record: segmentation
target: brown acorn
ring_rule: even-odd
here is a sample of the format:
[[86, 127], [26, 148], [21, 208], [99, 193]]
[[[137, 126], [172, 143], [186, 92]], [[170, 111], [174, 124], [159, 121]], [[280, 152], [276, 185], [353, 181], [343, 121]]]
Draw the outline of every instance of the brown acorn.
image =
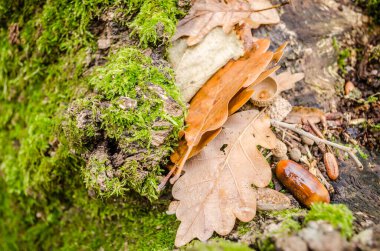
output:
[[289, 160], [281, 160], [278, 164], [276, 170], [276, 176], [285, 187], [293, 194], [295, 198], [305, 206], [310, 207], [312, 203], [321, 202], [330, 203], [330, 197], [328, 192], [326, 188], [320, 183], [318, 179], [300, 165], [293, 161]]
[[326, 167], [326, 171], [329, 178], [334, 181], [335, 180], [338, 178], [339, 174], [339, 169], [337, 161], [334, 155], [335, 154], [329, 153], [331, 152], [326, 152], [323, 157], [325, 166]]

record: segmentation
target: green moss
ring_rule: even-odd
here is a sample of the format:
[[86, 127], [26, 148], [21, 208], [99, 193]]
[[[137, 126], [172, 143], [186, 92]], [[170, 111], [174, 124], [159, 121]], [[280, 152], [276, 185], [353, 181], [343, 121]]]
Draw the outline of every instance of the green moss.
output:
[[250, 223], [248, 222], [244, 223], [246, 222], [240, 222], [238, 223], [237, 232], [238, 232], [240, 236], [244, 235], [248, 233], [252, 230], [252, 227]]
[[146, 47], [150, 44], [157, 45], [158, 42], [167, 42], [174, 34], [176, 26], [177, 20], [176, 15], [177, 17], [180, 13], [176, 7], [176, 0], [155, 0], [153, 1], [145, 1], [141, 7], [136, 17], [130, 25], [132, 29], [132, 34], [138, 34], [140, 41], [140, 45]]
[[251, 250], [247, 245], [226, 240], [218, 238], [209, 241], [205, 243], [198, 241], [194, 241], [190, 244], [186, 246], [187, 247], [182, 250], [191, 251], [249, 251]]
[[295, 216], [299, 216], [304, 215], [307, 213], [307, 210], [299, 208], [290, 208], [292, 209], [288, 209], [276, 211], [272, 211], [268, 212], [269, 215], [280, 219], [289, 219]]
[[347, 62], [351, 55], [351, 49], [349, 48], [342, 49], [341, 46], [336, 38], [334, 37], [332, 41], [332, 45], [338, 55], [337, 56], [337, 60], [338, 68], [343, 72], [341, 73], [345, 74], [347, 73], [346, 68], [348, 62]]
[[295, 209], [290, 209], [278, 211], [274, 211], [266, 212], [266, 214], [269, 219], [274, 218], [276, 219], [276, 227], [272, 228], [270, 231], [259, 234], [256, 243], [258, 250], [265, 251], [269, 251], [276, 250], [273, 241], [274, 239], [288, 236], [297, 233], [302, 228], [302, 224], [298, 221], [293, 218], [299, 217], [305, 215], [307, 211], [303, 209], [293, 208]]
[[369, 155], [364, 152], [359, 145], [352, 145], [354, 146], [350, 146], [354, 148], [362, 159], [367, 160], [369, 157]]
[[353, 233], [353, 220], [354, 218], [352, 212], [345, 205], [341, 204], [340, 205], [336, 204], [335, 205], [331, 204], [316, 203], [311, 206], [311, 209], [305, 218], [305, 223], [313, 221], [323, 220], [329, 222], [333, 226], [339, 230], [344, 237], [351, 237]]
[[[68, 120], [64, 122], [64, 130], [73, 147], [78, 154], [90, 154], [87, 165], [83, 170], [84, 179], [88, 188], [96, 191], [99, 195], [107, 197], [115, 195], [121, 196], [131, 189], [150, 199], [157, 198], [158, 177], [161, 171], [160, 165], [165, 164], [177, 141], [177, 136], [183, 125], [183, 113], [184, 107], [172, 76], [172, 72], [169, 68], [154, 66], [150, 58], [144, 55], [137, 48], [124, 48], [111, 55], [106, 65], [96, 68], [88, 78], [88, 84], [95, 94], [73, 101], [68, 110]], [[162, 142], [154, 143], [156, 133], [163, 133], [165, 136]], [[122, 163], [116, 166], [111, 163], [115, 155], [120, 156]]]
[[[100, 15], [110, 10], [126, 10], [125, 25], [129, 25], [145, 2], [137, 0], [105, 1], [56, 0], [52, 1], [20, 0], [0, 0], [0, 199], [0, 250], [99, 250], [119, 250], [128, 248], [132, 250], [172, 250], [177, 224], [174, 217], [163, 215], [167, 204], [161, 200], [153, 205], [135, 192], [129, 191], [127, 196], [109, 199], [99, 198], [86, 188], [84, 167], [87, 165], [78, 152], [89, 150], [92, 145], [85, 142], [74, 142], [74, 137], [91, 139], [98, 134], [98, 124], [85, 124], [85, 130], [76, 130], [68, 137], [63, 133], [62, 126], [67, 120], [67, 106], [74, 103], [78, 107], [90, 107], [92, 111], [98, 111], [104, 94], [111, 95], [112, 86], [86, 100], [84, 96], [89, 93], [96, 84], [83, 77], [88, 53], [96, 51], [96, 37], [90, 33], [90, 26], [96, 23]], [[157, 83], [169, 92], [170, 87], [169, 80], [163, 78], [168, 70], [150, 67], [147, 71]], [[9, 39], [8, 27], [15, 24], [19, 27], [19, 44], [12, 44]], [[90, 165], [107, 171], [106, 161], [94, 158]], [[122, 195], [124, 186], [118, 182], [106, 186], [116, 188], [111, 192]], [[114, 137], [121, 137], [115, 126], [106, 129]], [[165, 119], [178, 123], [176, 127], [181, 127], [181, 119], [169, 117]], [[105, 119], [118, 125], [119, 121], [105, 115]], [[107, 98], [112, 106], [117, 106], [117, 99]], [[138, 191], [142, 194], [153, 194], [147, 189]], [[140, 31], [136, 37], [145, 35], [144, 31]], [[145, 135], [136, 135], [142, 139]], [[173, 90], [170, 95], [176, 96]], [[147, 183], [152, 182], [148, 177]]]
[[[350, 237], [352, 234], [352, 229], [353, 217], [352, 213], [345, 205], [337, 204], [315, 203], [311, 206], [311, 211], [307, 211], [303, 209], [292, 209], [277, 211], [270, 212], [270, 215], [283, 220], [279, 229], [278, 233], [288, 233], [297, 232], [302, 226], [306, 226], [307, 222], [314, 221], [323, 220], [329, 222], [333, 226], [341, 231], [342, 235], [345, 237]], [[295, 217], [301, 217], [299, 216], [306, 217], [302, 225], [298, 222], [292, 219]]]

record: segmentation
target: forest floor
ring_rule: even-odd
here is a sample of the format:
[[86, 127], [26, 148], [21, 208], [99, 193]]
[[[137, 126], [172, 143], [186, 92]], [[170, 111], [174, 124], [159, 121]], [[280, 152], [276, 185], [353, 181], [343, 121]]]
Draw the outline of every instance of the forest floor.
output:
[[[301, 71], [305, 73], [305, 79], [296, 84], [296, 88], [285, 92], [282, 96], [296, 106], [317, 107], [330, 114], [335, 119], [328, 122], [328, 139], [358, 148], [361, 162], [365, 165], [361, 171], [352, 160], [338, 154], [339, 163], [341, 174], [338, 180], [331, 182], [334, 192], [332, 196], [332, 202], [345, 204], [354, 212], [355, 220], [355, 233], [377, 226], [380, 222], [380, 132], [379, 128], [380, 116], [380, 68], [379, 59], [380, 27], [370, 22], [369, 18], [362, 14], [362, 10], [348, 1], [339, 1], [321, 0], [319, 1], [292, 1], [292, 4], [283, 8], [281, 18], [281, 23], [272, 27], [264, 27], [253, 33], [256, 37], [270, 36], [274, 47], [278, 46], [284, 41], [290, 41], [282, 63], [284, 69], [289, 68], [296, 72]], [[267, 231], [268, 224], [276, 222], [275, 218], [264, 215], [249, 226], [257, 231]], [[238, 230], [230, 238], [239, 239], [249, 243], [257, 241], [251, 231], [242, 235]], [[316, 146], [311, 152], [319, 162], [324, 161]], [[281, 190], [282, 186], [275, 182], [276, 189]], [[315, 250], [326, 250], [330, 247], [325, 246]], [[283, 244], [277, 244], [276, 248], [284, 248]], [[346, 90], [352, 83], [355, 88]], [[318, 165], [321, 171], [325, 172], [324, 168]], [[257, 243], [252, 247], [260, 249]], [[302, 250], [297, 248], [293, 246], [294, 250]]]
[[[380, 88], [379, 71], [380, 67], [378, 56], [380, 33], [379, 27], [370, 23], [368, 17], [362, 15], [357, 7], [346, 1], [326, 1], [304, 2], [296, 1], [290, 6], [286, 6], [281, 17], [282, 23], [278, 25], [269, 31], [264, 31], [275, 41], [290, 40], [290, 50], [285, 56], [285, 66], [305, 72], [305, 80], [297, 84], [295, 90], [288, 91], [284, 96], [294, 105], [318, 107], [329, 113], [334, 114], [337, 119], [329, 123], [328, 135], [330, 139], [334, 139], [359, 148], [363, 162], [365, 166], [364, 170], [359, 170], [352, 161], [339, 157], [342, 175], [340, 179], [332, 184], [336, 191], [332, 198], [334, 202], [347, 204], [350, 208], [358, 213], [357, 219], [363, 227], [379, 223], [380, 193], [379, 179], [380, 175], [380, 132], [378, 127], [380, 122], [379, 95]], [[345, 88], [348, 82], [354, 83], [355, 89], [346, 94]]]
[[[178, 12], [188, 10], [190, 1], [179, 1], [180, 11], [163, 15], [166, 4], [173, 6], [178, 1], [159, 1], [165, 5], [157, 8], [157, 14], [167, 26], [156, 26], [155, 20], [139, 14], [138, 9], [144, 7], [144, 1], [127, 1], [125, 5], [135, 2], [137, 7], [127, 14], [120, 9], [126, 8], [113, 1], [110, 5], [104, 7], [83, 6], [83, 13], [92, 13], [96, 18], [76, 13], [72, 16], [73, 20], [66, 20], [72, 10], [64, 4], [66, 13], [61, 16], [48, 10], [58, 9], [59, 5], [44, 9], [43, 16], [34, 17], [24, 5], [23, 10], [42, 24], [31, 26], [10, 8], [0, 20], [6, 29], [1, 30], [0, 53], [1, 79], [4, 83], [4, 89], [0, 97], [0, 144], [5, 145], [0, 151], [0, 222], [0, 249], [9, 250], [25, 249], [102, 250], [172, 250], [178, 221], [164, 213], [171, 198], [169, 187], [158, 200], [152, 203], [139, 195], [155, 200], [156, 193], [157, 180], [148, 176], [145, 169], [132, 174], [143, 181], [129, 185], [134, 189], [130, 198], [97, 197], [96, 193], [106, 187], [101, 181], [82, 183], [91, 160], [105, 157], [113, 168], [120, 166], [119, 160], [132, 156], [132, 161], [140, 161], [138, 154], [119, 151], [121, 143], [117, 140], [110, 142], [102, 141], [105, 133], [118, 133], [114, 126], [106, 129], [96, 121], [92, 121], [82, 112], [74, 115], [85, 119], [82, 126], [96, 124], [96, 136], [90, 135], [92, 151], [83, 153], [69, 148], [71, 139], [59, 128], [71, 119], [65, 112], [75, 99], [105, 95], [108, 100], [97, 103], [92, 108], [101, 109], [121, 100], [111, 97], [114, 91], [96, 83], [97, 69], [101, 69], [103, 76], [114, 69], [108, 63], [111, 55], [126, 47], [138, 48], [143, 59], [150, 58], [145, 65], [135, 64], [142, 69], [149, 69], [148, 76], [157, 68], [169, 66], [165, 59], [169, 38], [173, 33], [174, 19], [184, 16]], [[372, 235], [363, 241], [358, 237], [349, 246], [331, 226], [322, 223], [306, 225], [305, 217], [312, 217], [317, 209], [308, 214], [293, 198], [292, 203], [298, 208], [279, 214], [261, 213], [250, 223], [238, 223], [233, 232], [224, 239], [245, 243], [241, 247], [214, 237], [210, 244], [226, 248], [273, 250], [275, 242], [276, 248], [287, 247], [293, 241], [303, 247], [302, 240], [314, 234], [320, 234], [316, 241], [336, 245], [337, 250], [349, 247], [353, 249], [380, 247], [380, 243], [370, 242], [380, 234], [380, 27], [374, 24], [361, 8], [346, 0], [321, 0], [309, 1], [295, 0], [279, 10], [281, 14], [281, 23], [263, 27], [253, 32], [254, 37], [270, 37], [272, 49], [289, 40], [289, 44], [281, 64], [282, 69], [305, 73], [305, 79], [296, 84], [296, 88], [281, 94], [295, 106], [317, 107], [335, 118], [328, 123], [327, 135], [329, 140], [357, 148], [364, 168], [360, 169], [348, 157], [337, 154], [341, 173], [338, 180], [331, 182], [333, 204], [345, 204], [354, 214], [354, 235], [370, 229]], [[166, 105], [177, 109], [178, 125], [166, 127], [159, 125], [158, 136], [175, 134], [181, 125], [182, 107], [174, 91]], [[258, 233], [273, 232], [280, 221], [287, 229], [288, 238], [258, 236]], [[209, 250], [196, 240], [189, 246], [189, 250]], [[315, 145], [310, 151], [320, 163], [323, 157]], [[164, 74], [169, 80], [161, 86], [173, 87], [171, 72]], [[153, 97], [168, 95], [161, 89], [153, 89]], [[119, 193], [125, 190], [117, 190], [119, 183], [115, 183], [107, 193]], [[284, 187], [275, 179], [273, 187], [280, 192]], [[309, 250], [325, 250], [326, 246], [311, 248], [308, 241]], [[48, 31], [60, 38], [44, 37]], [[160, 74], [151, 81], [163, 82]], [[151, 159], [156, 166], [161, 155]], [[300, 221], [304, 230], [297, 235], [291, 233], [301, 229]], [[151, 1], [145, 1], [145, 8], [151, 8]], [[333, 214], [333, 208], [319, 210]], [[51, 23], [66, 29], [50, 28]], [[143, 147], [139, 146], [137, 152], [145, 154]], [[148, 31], [141, 31], [135, 27], [144, 27]], [[344, 208], [339, 215], [348, 215]], [[153, 175], [163, 175], [159, 169]], [[135, 26], [124, 25], [134, 21]]]

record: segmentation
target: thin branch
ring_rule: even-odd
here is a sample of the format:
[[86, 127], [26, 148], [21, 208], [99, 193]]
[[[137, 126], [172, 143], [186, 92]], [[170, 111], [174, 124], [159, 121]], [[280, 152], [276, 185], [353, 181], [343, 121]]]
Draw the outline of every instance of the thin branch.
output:
[[[313, 124], [310, 120], [306, 120], [308, 121], [308, 123], [316, 135], [320, 138], [325, 139], [324, 135], [323, 134], [314, 123]], [[327, 147], [328, 149], [332, 154], [333, 152], [330, 146], [328, 144]]]
[[356, 156], [356, 154], [355, 156], [356, 150], [349, 147], [343, 146], [339, 144], [323, 139], [320, 138], [314, 135], [303, 130], [296, 125], [283, 122], [275, 120], [271, 120], [271, 124], [276, 127], [282, 127], [293, 131], [299, 134], [307, 137], [313, 140], [317, 143], [323, 143], [331, 146], [341, 150], [347, 152], [351, 158], [355, 161], [356, 165], [360, 168], [364, 168], [362, 164]]

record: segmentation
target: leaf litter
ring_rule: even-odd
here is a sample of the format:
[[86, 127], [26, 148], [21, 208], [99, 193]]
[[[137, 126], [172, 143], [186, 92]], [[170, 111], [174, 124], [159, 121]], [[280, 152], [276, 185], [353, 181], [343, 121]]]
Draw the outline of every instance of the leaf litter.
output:
[[[256, 110], [249, 110], [232, 115], [224, 125], [220, 134], [204, 148], [202, 152], [188, 161], [185, 167], [185, 173], [174, 185], [172, 190], [173, 196], [179, 202], [176, 212], [176, 216], [181, 222], [175, 242], [176, 246], [181, 246], [196, 238], [204, 241], [211, 237], [214, 231], [221, 235], [227, 235], [234, 226], [236, 218], [245, 222], [252, 220], [255, 215], [257, 204], [257, 192], [252, 186], [264, 188], [271, 182], [271, 170], [268, 163], [257, 148], [258, 144], [270, 150], [276, 146], [277, 140], [270, 127], [270, 118]], [[220, 150], [223, 145], [227, 145], [224, 152]]]
[[[195, 238], [205, 241], [215, 232], [221, 235], [226, 235], [233, 229], [236, 219], [246, 222], [253, 219], [257, 210], [282, 210], [290, 207], [290, 201], [287, 196], [267, 187], [271, 180], [272, 174], [269, 164], [258, 148], [258, 146], [278, 152], [281, 145], [281, 153], [275, 156], [287, 157], [287, 146], [272, 132], [271, 124], [277, 127], [284, 126], [283, 130], [290, 130], [316, 140], [317, 137], [283, 121], [298, 124], [322, 122], [325, 127], [326, 120], [323, 112], [314, 108], [298, 107], [292, 108], [289, 102], [280, 96], [281, 92], [294, 88], [295, 83], [303, 79], [305, 74], [286, 71], [280, 74], [275, 73], [280, 67], [276, 65], [280, 60], [288, 43], [283, 44], [274, 52], [268, 51], [270, 40], [253, 38], [250, 30], [264, 24], [279, 23], [279, 16], [274, 7], [268, 0], [195, 0], [188, 15], [178, 23], [177, 32], [174, 37], [174, 45], [169, 53], [169, 57], [175, 71], [177, 84], [183, 93], [185, 100], [190, 102], [185, 131], [181, 132], [179, 145], [171, 157], [170, 172], [161, 184], [161, 189], [174, 172], [172, 193], [175, 200], [169, 205], [168, 214], [175, 214], [181, 223], [177, 232], [175, 243], [177, 247], [184, 245]], [[236, 113], [249, 99], [258, 108]], [[349, 152], [350, 148], [340, 146], [326, 140], [322, 137], [319, 141]], [[258, 107], [270, 107], [260, 112]], [[310, 159], [311, 163], [316, 163], [316, 159]]]

